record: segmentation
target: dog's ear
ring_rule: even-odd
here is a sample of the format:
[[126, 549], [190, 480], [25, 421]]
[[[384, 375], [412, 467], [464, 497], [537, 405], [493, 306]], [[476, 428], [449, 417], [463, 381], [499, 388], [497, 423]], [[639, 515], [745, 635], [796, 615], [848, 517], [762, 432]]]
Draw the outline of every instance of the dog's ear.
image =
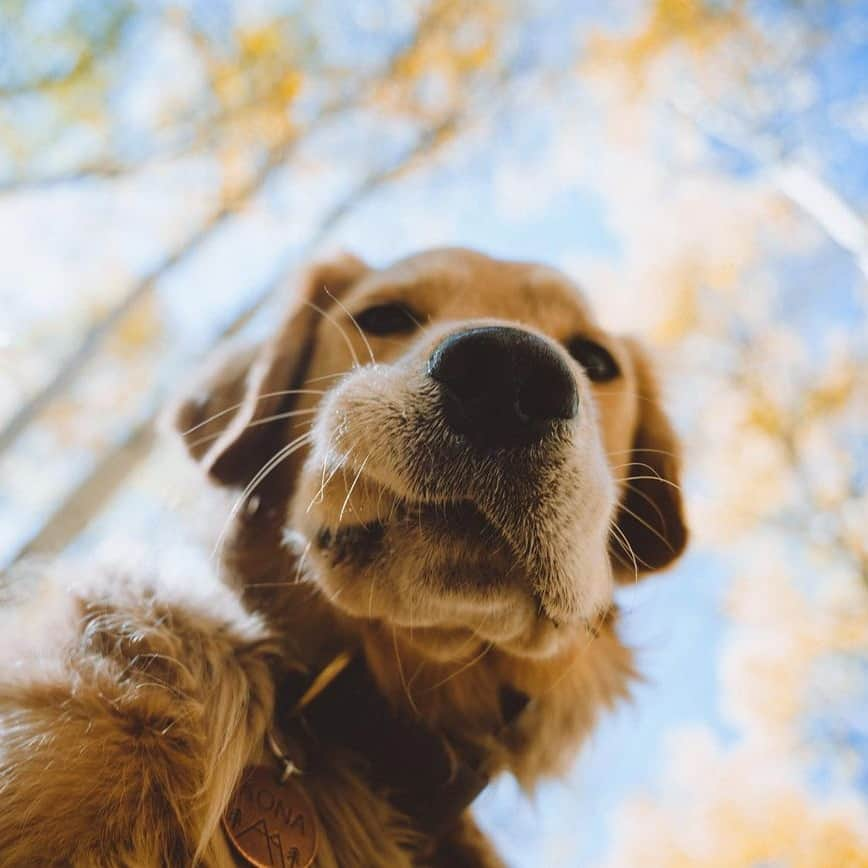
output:
[[288, 312], [275, 334], [261, 345], [243, 350], [226, 350], [208, 364], [194, 386], [170, 410], [171, 425], [182, 437], [189, 453], [199, 462], [214, 481], [227, 486], [242, 486], [248, 483], [273, 451], [268, 451], [278, 426], [270, 425], [264, 420], [291, 411], [296, 396], [285, 393], [302, 385], [313, 346], [313, 332], [322, 311], [327, 309], [370, 269], [362, 261], [351, 255], [343, 256], [316, 264], [308, 270], [294, 295]]
[[634, 579], [639, 574], [656, 571], [667, 566], [679, 556], [686, 546], [688, 533], [684, 518], [680, 482], [680, 452], [678, 439], [662, 407], [658, 388], [647, 357], [637, 341], [626, 339], [632, 359], [638, 399], [636, 428], [633, 437], [632, 450], [616, 521], [618, 532], [611, 535], [611, 547], [616, 577], [625, 581]]

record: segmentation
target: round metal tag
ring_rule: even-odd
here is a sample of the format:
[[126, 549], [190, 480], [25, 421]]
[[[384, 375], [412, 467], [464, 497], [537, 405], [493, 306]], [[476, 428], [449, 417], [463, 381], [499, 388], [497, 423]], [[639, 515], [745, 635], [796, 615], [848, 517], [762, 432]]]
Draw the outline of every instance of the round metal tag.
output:
[[318, 828], [313, 806], [303, 791], [292, 778], [281, 784], [277, 770], [266, 766], [247, 767], [223, 815], [223, 824], [228, 837], [239, 854], [257, 868], [308, 868], [314, 860], [317, 848]]

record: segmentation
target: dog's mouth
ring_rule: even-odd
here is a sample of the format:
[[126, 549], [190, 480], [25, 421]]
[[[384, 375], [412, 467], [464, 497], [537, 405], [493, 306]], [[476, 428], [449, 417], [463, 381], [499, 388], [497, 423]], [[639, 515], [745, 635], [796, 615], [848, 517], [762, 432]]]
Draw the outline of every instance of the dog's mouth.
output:
[[348, 565], [367, 568], [380, 558], [387, 557], [402, 537], [410, 533], [441, 548], [446, 545], [469, 566], [475, 561], [485, 558], [490, 564], [500, 561], [515, 563], [518, 555], [501, 531], [487, 519], [475, 504], [467, 500], [443, 503], [407, 502], [398, 500], [390, 509], [388, 519], [334, 527], [321, 526], [316, 534], [314, 542], [319, 552], [328, 557], [333, 566]]
[[450, 503], [418, 504], [408, 510], [405, 521], [420, 522], [433, 533], [472, 545], [480, 546], [488, 549], [509, 548], [509, 544], [501, 532], [483, 514], [473, 502], [466, 500]]

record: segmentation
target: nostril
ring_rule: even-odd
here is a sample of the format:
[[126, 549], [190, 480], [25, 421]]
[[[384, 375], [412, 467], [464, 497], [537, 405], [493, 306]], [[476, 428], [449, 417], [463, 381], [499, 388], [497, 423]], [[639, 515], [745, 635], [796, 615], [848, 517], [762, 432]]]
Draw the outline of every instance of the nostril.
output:
[[578, 411], [578, 394], [572, 374], [565, 364], [552, 353], [553, 358], [543, 360], [531, 368], [519, 388], [518, 397], [518, 405], [522, 413], [530, 419], [539, 420], [568, 420], [574, 418]]
[[457, 398], [465, 400], [474, 400], [484, 395], [504, 382], [503, 360], [497, 353], [489, 352], [490, 348], [485, 341], [462, 341], [460, 334], [457, 340], [448, 339], [436, 350], [429, 360], [428, 373], [431, 377], [447, 387]]
[[526, 445], [542, 438], [555, 420], [571, 420], [578, 412], [578, 394], [573, 376], [564, 359], [543, 339], [521, 329], [506, 327], [481, 327], [450, 335], [435, 350], [428, 362], [428, 374], [442, 386], [446, 419], [454, 430], [475, 442], [490, 447]]

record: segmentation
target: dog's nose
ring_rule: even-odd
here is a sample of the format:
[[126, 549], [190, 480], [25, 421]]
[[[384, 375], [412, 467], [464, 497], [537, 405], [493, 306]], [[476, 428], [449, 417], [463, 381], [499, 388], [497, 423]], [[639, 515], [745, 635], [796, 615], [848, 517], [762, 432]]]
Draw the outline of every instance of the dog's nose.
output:
[[453, 430], [477, 445], [486, 448], [507, 448], [530, 445], [545, 436], [555, 421], [573, 419], [578, 411], [579, 400], [574, 378], [564, 359], [544, 340], [522, 329], [507, 327], [479, 327], [452, 334], [435, 349], [428, 362], [428, 374], [441, 385], [447, 422]]

